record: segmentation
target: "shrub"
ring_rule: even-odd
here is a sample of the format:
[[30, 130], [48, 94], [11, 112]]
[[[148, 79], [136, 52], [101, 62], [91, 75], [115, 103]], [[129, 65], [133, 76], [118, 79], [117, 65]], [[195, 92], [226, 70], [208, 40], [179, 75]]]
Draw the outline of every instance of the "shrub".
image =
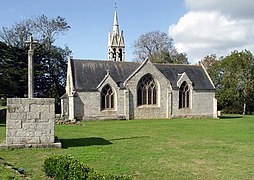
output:
[[86, 179], [87, 177], [88, 172], [94, 171], [90, 168], [81, 162], [80, 162], [69, 155], [53, 155], [45, 159], [43, 166], [43, 171], [45, 172], [46, 176], [53, 178], [56, 180], [60, 180], [71, 179], [75, 180]]
[[84, 179], [91, 180], [128, 180], [132, 179], [131, 177], [127, 176], [122, 176], [107, 174], [101, 174], [96, 172], [91, 168], [69, 155], [53, 155], [46, 158], [43, 165], [43, 171], [45, 172], [46, 176], [53, 178], [56, 180], [80, 180]]

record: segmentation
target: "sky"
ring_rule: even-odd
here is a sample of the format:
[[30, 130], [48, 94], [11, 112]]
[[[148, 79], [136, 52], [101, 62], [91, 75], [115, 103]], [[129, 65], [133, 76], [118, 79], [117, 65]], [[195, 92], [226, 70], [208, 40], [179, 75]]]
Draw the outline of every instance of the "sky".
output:
[[[173, 39], [176, 47], [179, 52], [185, 52], [193, 65], [207, 55], [216, 54], [218, 57], [227, 55], [234, 50], [253, 50], [254, 46], [254, 1], [248, 0], [158, 0], [154, 1], [140, 0], [117, 0], [117, 8], [120, 30], [124, 30], [125, 44], [126, 60], [131, 62], [134, 58], [132, 44], [136, 40], [143, 34], [148, 32], [157, 30], [168, 33]], [[63, 0], [45, 0], [41, 1], [35, 0], [0, 0], [0, 27], [11, 27], [15, 23], [32, 17], [36, 17], [43, 14], [50, 18], [55, 18], [58, 16], [64, 17], [72, 28], [63, 35], [59, 35], [55, 43], [58, 46], [62, 47], [66, 44], [72, 51], [72, 56], [76, 59], [107, 59], [107, 50], [108, 32], [113, 30], [114, 0], [75, 0], [71, 1]]]

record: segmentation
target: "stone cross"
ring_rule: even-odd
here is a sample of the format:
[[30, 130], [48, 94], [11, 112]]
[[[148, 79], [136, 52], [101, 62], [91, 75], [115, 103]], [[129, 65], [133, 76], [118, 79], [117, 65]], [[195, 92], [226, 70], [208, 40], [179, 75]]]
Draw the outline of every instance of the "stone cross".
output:
[[31, 35], [29, 41], [26, 41], [27, 45], [28, 43], [30, 47], [28, 51], [28, 98], [34, 98], [34, 63], [33, 59], [34, 51], [34, 44], [37, 44], [38, 42], [33, 40], [33, 38]]

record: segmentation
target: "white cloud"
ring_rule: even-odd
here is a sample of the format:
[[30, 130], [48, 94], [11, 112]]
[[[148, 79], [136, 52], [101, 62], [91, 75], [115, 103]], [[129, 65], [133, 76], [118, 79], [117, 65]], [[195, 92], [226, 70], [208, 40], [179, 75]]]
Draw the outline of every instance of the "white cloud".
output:
[[[191, 10], [180, 19], [177, 24], [171, 25], [169, 28], [169, 34], [174, 40], [178, 51], [182, 52], [186, 52], [190, 60], [194, 63], [200, 60], [205, 56], [209, 54], [217, 54], [218, 56], [227, 55], [234, 50], [241, 50], [245, 49], [252, 50], [254, 42], [254, 20], [250, 19], [247, 12], [242, 16], [237, 16], [237, 6], [246, 3], [245, 9], [246, 11], [250, 8], [248, 6], [254, 7], [254, 1], [249, 2], [246, 0], [242, 0], [241, 3], [235, 0], [214, 0], [186, 0], [185, 3]], [[245, 8], [241, 7], [239, 8], [242, 10]]]
[[192, 11], [218, 11], [226, 15], [229, 15], [235, 18], [253, 18], [254, 16], [253, 10], [254, 6], [254, 1], [252, 0], [185, 0], [185, 3], [188, 8]]

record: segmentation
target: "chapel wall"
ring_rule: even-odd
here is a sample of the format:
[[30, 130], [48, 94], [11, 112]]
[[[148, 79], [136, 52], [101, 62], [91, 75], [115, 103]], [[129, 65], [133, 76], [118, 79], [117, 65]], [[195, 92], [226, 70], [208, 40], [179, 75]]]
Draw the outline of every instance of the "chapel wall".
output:
[[197, 118], [201, 118], [205, 117], [212, 118], [214, 117], [214, 113], [213, 109], [214, 105], [215, 93], [214, 91], [198, 91], [192, 90], [190, 94], [190, 108], [187, 108], [179, 109], [179, 90], [174, 90], [173, 93], [174, 98], [173, 99], [173, 110], [172, 117], [178, 117]]
[[102, 110], [101, 107], [101, 95], [99, 91], [91, 92], [78, 92], [75, 98], [75, 118], [78, 119], [88, 120], [99, 119], [125, 119], [124, 109], [125, 99], [124, 95], [124, 90], [116, 89], [115, 90], [115, 108], [111, 110]]

